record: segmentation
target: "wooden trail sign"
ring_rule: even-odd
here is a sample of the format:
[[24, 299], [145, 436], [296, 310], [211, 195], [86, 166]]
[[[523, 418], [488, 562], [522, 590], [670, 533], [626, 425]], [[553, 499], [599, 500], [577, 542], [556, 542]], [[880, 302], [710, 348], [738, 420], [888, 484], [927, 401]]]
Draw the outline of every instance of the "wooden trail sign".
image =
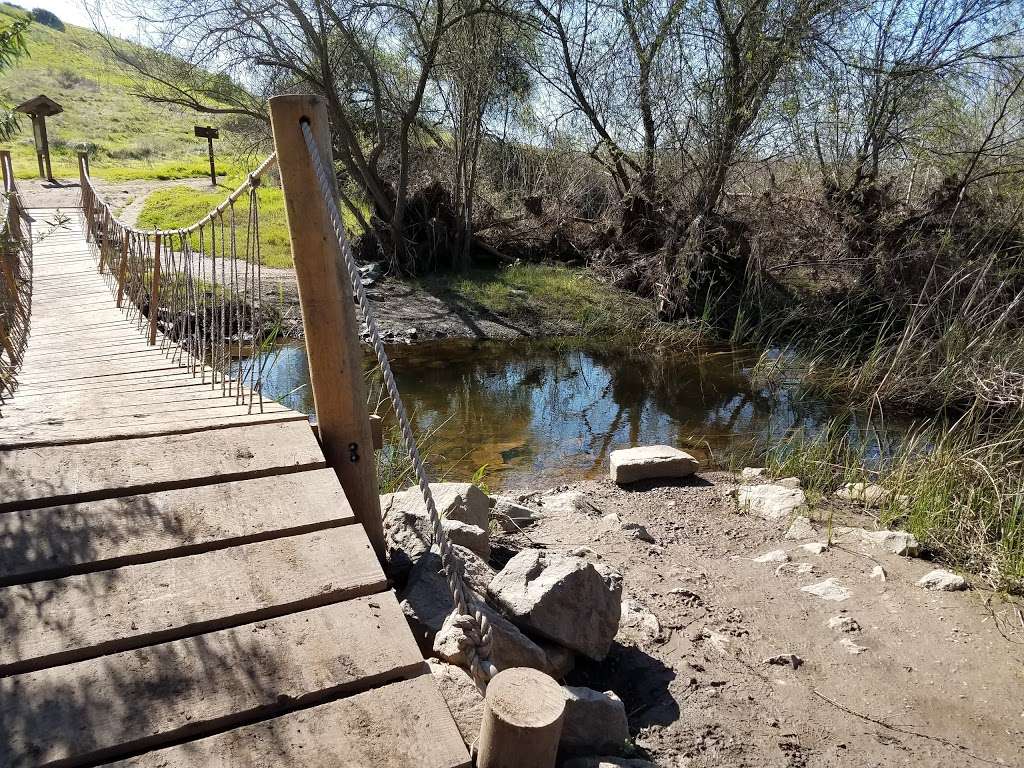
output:
[[211, 126], [194, 126], [195, 137], [208, 139], [208, 152], [209, 156], [211, 184], [215, 187], [217, 183], [216, 176], [213, 143], [213, 139], [219, 139], [219, 129]]

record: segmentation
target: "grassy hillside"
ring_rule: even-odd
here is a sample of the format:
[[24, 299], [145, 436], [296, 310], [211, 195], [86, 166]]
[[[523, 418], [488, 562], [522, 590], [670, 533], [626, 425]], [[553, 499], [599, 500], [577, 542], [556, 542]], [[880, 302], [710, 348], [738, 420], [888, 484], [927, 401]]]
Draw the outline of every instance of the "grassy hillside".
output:
[[[90, 148], [94, 175], [112, 180], [185, 178], [207, 174], [206, 142], [193, 136], [193, 125], [208, 122], [208, 117], [185, 110], [152, 104], [130, 93], [131, 77], [112, 57], [103, 38], [95, 32], [70, 25], [63, 32], [34, 22], [27, 33], [28, 54], [11, 69], [0, 73], [0, 97], [14, 105], [39, 94], [45, 94], [64, 106], [64, 113], [47, 119], [54, 173], [58, 178], [77, 178], [76, 153], [83, 144]], [[11, 147], [17, 176], [29, 178], [37, 173], [29, 118], [21, 117], [21, 131]], [[26, 11], [0, 4], [0, 16], [23, 16]]]

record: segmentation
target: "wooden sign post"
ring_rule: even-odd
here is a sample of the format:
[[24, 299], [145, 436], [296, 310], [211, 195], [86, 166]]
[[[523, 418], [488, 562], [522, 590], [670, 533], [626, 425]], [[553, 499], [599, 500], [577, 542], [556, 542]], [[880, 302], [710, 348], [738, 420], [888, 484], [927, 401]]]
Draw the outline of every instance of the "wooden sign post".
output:
[[384, 540], [370, 420], [368, 412], [358, 324], [351, 285], [345, 273], [343, 258], [300, 125], [308, 121], [325, 167], [333, 168], [330, 129], [324, 102], [316, 96], [290, 95], [270, 98], [271, 119], [299, 293], [308, 363], [320, 441], [326, 458], [338, 476], [353, 511], [362, 524], [379, 560], [384, 561]]
[[47, 132], [44, 118], [62, 113], [64, 109], [61, 105], [44, 95], [40, 95], [17, 106], [15, 110], [29, 115], [32, 120], [34, 141], [37, 157], [39, 176], [50, 181], [54, 181], [51, 166]]
[[214, 156], [213, 139], [219, 139], [219, 129], [209, 126], [194, 126], [194, 132], [197, 137], [208, 139], [208, 153], [209, 159], [211, 184], [215, 187], [217, 183]]

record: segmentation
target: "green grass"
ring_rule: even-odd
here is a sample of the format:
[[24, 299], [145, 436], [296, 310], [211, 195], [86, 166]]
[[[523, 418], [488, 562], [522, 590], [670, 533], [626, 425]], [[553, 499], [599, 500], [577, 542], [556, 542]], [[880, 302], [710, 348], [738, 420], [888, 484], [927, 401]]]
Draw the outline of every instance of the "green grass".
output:
[[880, 526], [910, 530], [942, 563], [979, 574], [994, 588], [1019, 593], [1024, 591], [1024, 459], [1024, 424], [995, 429], [981, 409], [974, 409], [951, 424], [938, 417], [889, 446], [882, 446], [881, 457], [868, 461], [863, 440], [857, 447], [839, 421], [813, 437], [799, 430], [769, 447], [766, 464], [772, 477], [799, 476], [812, 504], [833, 494], [843, 483], [864, 481], [878, 483], [892, 492], [889, 502], [877, 512]]
[[415, 282], [424, 289], [478, 310], [485, 310], [512, 321], [541, 319], [554, 330], [573, 336], [598, 336], [606, 338], [629, 336], [639, 345], [646, 343], [692, 344], [696, 336], [692, 329], [659, 322], [652, 304], [634, 294], [619, 290], [601, 282], [586, 270], [553, 265], [519, 263], [496, 270], [475, 269], [464, 273], [437, 274], [420, 278]]
[[[242, 182], [245, 176], [239, 175], [230, 178], [215, 189], [198, 190], [185, 186], [176, 186], [152, 192], [146, 199], [138, 219], [138, 226], [147, 229], [174, 229], [186, 227], [203, 217], [225, 199]], [[281, 189], [265, 184], [258, 189], [261, 262], [268, 267], [287, 268], [292, 266], [289, 235], [285, 212], [284, 198]], [[249, 202], [247, 194], [235, 203], [238, 248], [243, 248], [248, 227]], [[345, 225], [351, 236], [359, 232], [357, 220], [345, 210]], [[193, 236], [193, 247], [198, 247], [198, 236]]]
[[[65, 107], [63, 113], [46, 119], [53, 171], [58, 178], [77, 178], [77, 150], [88, 147], [95, 176], [115, 180], [188, 178], [208, 173], [205, 141], [193, 137], [193, 125], [210, 121], [210, 117], [175, 107], [152, 104], [132, 94], [133, 75], [111, 56], [108, 46], [98, 33], [68, 24], [63, 33], [34, 22], [26, 33], [28, 54], [0, 76], [0, 98], [15, 105], [42, 92]], [[20, 130], [11, 147], [16, 176], [31, 179], [37, 175], [30, 120], [21, 115]], [[24, 16], [24, 11], [0, 4], [0, 16]]]

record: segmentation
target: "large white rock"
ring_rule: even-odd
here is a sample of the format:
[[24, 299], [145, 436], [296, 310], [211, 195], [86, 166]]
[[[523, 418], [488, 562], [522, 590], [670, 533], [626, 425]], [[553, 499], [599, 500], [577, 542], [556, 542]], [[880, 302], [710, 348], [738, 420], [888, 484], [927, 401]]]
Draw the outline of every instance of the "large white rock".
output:
[[924, 576], [916, 583], [919, 586], [926, 589], [938, 591], [958, 591], [966, 589], [967, 583], [963, 576], [941, 569], [935, 569]]
[[473, 743], [479, 736], [481, 726], [483, 709], [483, 696], [468, 672], [454, 665], [427, 658], [427, 663], [434, 680], [453, 717], [463, 739], [468, 744]]
[[792, 516], [806, 510], [806, 498], [804, 492], [798, 488], [791, 488], [775, 485], [760, 485], [756, 486], [741, 486], [736, 493], [740, 509], [768, 520], [775, 520]]
[[645, 480], [682, 478], [694, 474], [699, 466], [698, 461], [687, 453], [671, 446], [655, 445], [616, 450], [610, 454], [610, 476], [612, 481], [618, 484], [626, 484]]
[[762, 467], [744, 467], [741, 472], [741, 477], [744, 479], [752, 479], [764, 477], [766, 473], [766, 468]]
[[619, 574], [606, 566], [589, 562], [581, 558], [528, 549], [517, 554], [491, 582], [488, 592], [495, 604], [514, 623], [550, 640], [597, 660], [605, 658], [618, 628], [621, 615], [622, 578]]
[[[484, 609], [484, 613], [490, 622], [492, 643], [489, 658], [499, 671], [515, 667], [530, 667], [548, 673], [551, 666], [547, 653], [504, 618], [489, 609]], [[468, 658], [466, 654], [470, 641], [466, 633], [474, 627], [474, 623], [469, 616], [462, 616], [452, 613], [446, 617], [440, 629], [435, 636], [432, 648], [436, 656], [444, 661], [469, 669]]]
[[623, 702], [613, 691], [602, 692], [583, 687], [564, 686], [566, 705], [559, 748], [567, 753], [577, 754], [610, 753], [622, 753], [628, 744], [630, 737], [627, 716]]

